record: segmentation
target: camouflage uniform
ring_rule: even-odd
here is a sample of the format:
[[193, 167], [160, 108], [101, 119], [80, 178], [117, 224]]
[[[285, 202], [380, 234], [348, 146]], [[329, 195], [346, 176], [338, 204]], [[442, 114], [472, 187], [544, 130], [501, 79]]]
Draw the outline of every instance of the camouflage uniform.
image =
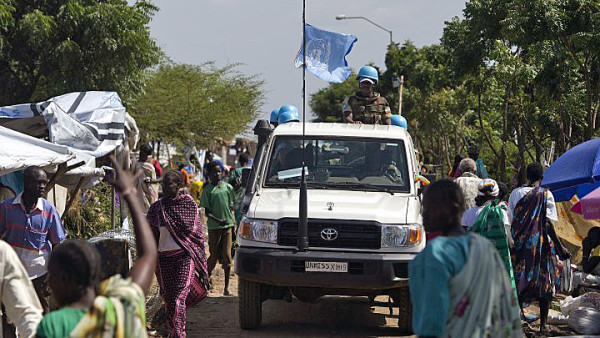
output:
[[354, 95], [347, 98], [344, 102], [342, 108], [343, 113], [351, 112], [354, 121], [359, 121], [366, 124], [385, 124], [385, 120], [391, 118], [391, 110], [387, 101], [387, 100], [378, 93], [373, 93], [372, 97], [362, 97], [359, 92]]

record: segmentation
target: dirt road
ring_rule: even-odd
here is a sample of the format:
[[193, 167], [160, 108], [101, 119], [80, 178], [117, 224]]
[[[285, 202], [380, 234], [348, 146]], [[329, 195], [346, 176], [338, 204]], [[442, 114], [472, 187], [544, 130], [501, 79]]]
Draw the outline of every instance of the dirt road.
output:
[[367, 298], [355, 297], [325, 297], [315, 303], [291, 302], [270, 300], [263, 303], [263, 321], [260, 330], [254, 331], [244, 331], [239, 328], [238, 314], [237, 278], [233, 276], [230, 290], [236, 295], [229, 297], [222, 296], [223, 281], [222, 272], [217, 266], [213, 277], [215, 286], [209, 297], [196, 306], [188, 309], [187, 314], [187, 337], [332, 337], [336, 336], [355, 337], [400, 337], [397, 333], [397, 309], [390, 317], [388, 308], [376, 307], [371, 310]]

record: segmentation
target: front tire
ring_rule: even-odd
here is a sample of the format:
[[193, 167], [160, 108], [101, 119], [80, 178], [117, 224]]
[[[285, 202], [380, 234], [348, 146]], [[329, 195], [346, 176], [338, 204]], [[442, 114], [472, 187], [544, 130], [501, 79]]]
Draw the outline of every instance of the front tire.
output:
[[262, 310], [261, 287], [260, 283], [253, 282], [240, 277], [238, 283], [239, 307], [239, 320], [241, 329], [247, 330], [251, 330], [259, 328], [262, 320]]
[[412, 315], [412, 304], [411, 304], [409, 288], [408, 286], [400, 288], [395, 298], [399, 311], [398, 322], [398, 326], [400, 333], [405, 334], [413, 334]]

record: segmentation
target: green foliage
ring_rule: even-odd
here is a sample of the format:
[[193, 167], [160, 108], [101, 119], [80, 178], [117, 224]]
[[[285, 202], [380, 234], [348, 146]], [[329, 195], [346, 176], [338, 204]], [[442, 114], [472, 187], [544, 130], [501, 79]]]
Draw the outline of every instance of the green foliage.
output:
[[220, 68], [211, 63], [206, 63], [200, 66], [184, 64], [163, 64], [158, 69], [147, 72], [147, 85], [132, 101], [128, 111], [137, 119], [140, 128], [148, 139], [161, 139], [182, 144], [206, 147], [217, 139], [230, 140], [237, 134], [245, 130], [248, 124], [254, 120], [258, 114], [264, 98], [263, 89], [263, 81], [256, 76], [245, 75], [235, 70], [235, 64]]
[[[531, 161], [552, 161], [551, 153], [553, 149], [555, 157], [575, 145], [598, 135], [598, 110], [600, 106], [600, 9], [600, 2], [592, 0], [472, 0], [465, 4], [464, 19], [454, 18], [447, 23], [439, 44], [417, 47], [409, 41], [401, 45], [389, 45], [386, 57], [386, 71], [381, 77], [380, 90], [390, 103], [398, 101], [397, 90], [392, 87], [392, 78], [404, 74], [403, 114], [409, 122], [409, 130], [421, 152], [427, 155], [430, 163], [448, 170], [455, 154], [465, 155], [468, 144], [477, 144], [482, 149], [481, 156], [493, 177], [516, 185], [515, 172]], [[333, 92], [332, 85], [317, 94]]]
[[123, 0], [92, 1], [88, 0], [28, 1], [0, 0], [0, 78], [3, 82], [0, 88], [0, 105], [37, 101], [68, 92], [90, 90], [104, 90], [117, 91], [125, 100], [140, 89], [145, 69], [157, 64], [161, 51], [150, 37], [148, 24], [157, 8], [147, 1], [139, 1], [130, 6]]
[[[88, 239], [93, 237], [112, 228], [111, 219], [111, 186], [107, 183], [103, 182], [95, 186], [91, 189], [85, 190], [77, 196], [75, 201], [64, 217], [64, 226], [67, 232], [69, 238], [81, 238]], [[115, 216], [117, 227], [120, 221], [120, 209], [116, 206]], [[81, 194], [84, 196], [82, 201]]]
[[309, 102], [309, 105], [312, 111], [317, 117], [314, 122], [342, 122], [342, 105], [345, 98], [356, 93], [359, 85], [356, 79], [356, 75], [354, 72], [343, 82], [338, 84], [333, 83], [311, 95]]

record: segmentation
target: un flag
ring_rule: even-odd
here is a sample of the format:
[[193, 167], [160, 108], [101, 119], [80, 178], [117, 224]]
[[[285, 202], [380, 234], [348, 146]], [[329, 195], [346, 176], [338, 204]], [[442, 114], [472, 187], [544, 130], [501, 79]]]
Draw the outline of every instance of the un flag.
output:
[[[327, 31], [305, 24], [306, 44], [306, 69], [321, 79], [329, 82], [340, 83], [346, 80], [351, 73], [350, 69], [345, 58], [350, 52], [354, 44], [357, 40], [356, 36]], [[302, 45], [295, 61], [295, 67], [298, 68], [304, 64]]]

